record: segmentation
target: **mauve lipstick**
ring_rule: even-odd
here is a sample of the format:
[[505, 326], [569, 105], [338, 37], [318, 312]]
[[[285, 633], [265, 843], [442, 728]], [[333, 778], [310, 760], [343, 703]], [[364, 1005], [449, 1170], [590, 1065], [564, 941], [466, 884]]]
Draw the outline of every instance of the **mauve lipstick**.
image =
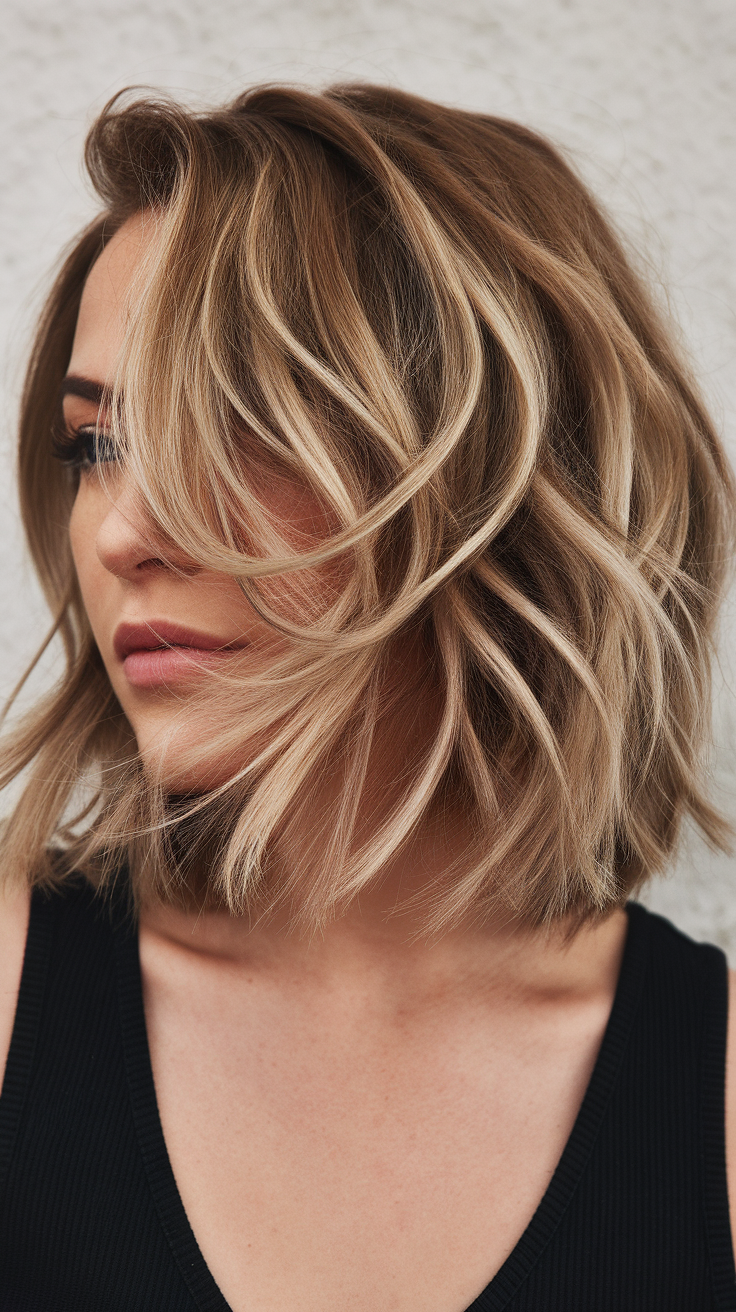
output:
[[113, 645], [116, 656], [122, 663], [126, 678], [133, 687], [149, 688], [183, 682], [191, 678], [203, 667], [210, 667], [248, 644], [241, 638], [234, 640], [198, 631], [171, 621], [155, 619], [141, 623], [122, 623], [115, 629]]

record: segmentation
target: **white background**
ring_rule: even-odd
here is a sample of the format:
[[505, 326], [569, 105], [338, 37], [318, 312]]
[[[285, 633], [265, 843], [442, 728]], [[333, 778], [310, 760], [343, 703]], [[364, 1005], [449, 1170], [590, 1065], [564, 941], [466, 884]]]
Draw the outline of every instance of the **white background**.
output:
[[[736, 265], [733, 254], [736, 211], [736, 4], [731, 0], [430, 0], [348, 4], [326, 0], [178, 0], [174, 3], [127, 3], [123, 0], [3, 0], [0, 60], [0, 308], [2, 415], [0, 438], [0, 694], [7, 695], [45, 628], [46, 615], [22, 550], [13, 487], [14, 424], [23, 356], [36, 310], [58, 251], [97, 208], [78, 167], [87, 124], [109, 97], [126, 84], [166, 88], [195, 105], [227, 99], [254, 81], [290, 81], [312, 86], [357, 79], [392, 84], [457, 105], [514, 117], [541, 130], [565, 148], [630, 240], [676, 316], [732, 456], [736, 455]], [[690, 932], [722, 943], [736, 963], [736, 856], [715, 856], [691, 837], [670, 876], [652, 886], [646, 899]], [[724, 621], [715, 720], [714, 790], [724, 809], [736, 820], [736, 635], [736, 598], [732, 591]], [[47, 661], [33, 688], [53, 676], [53, 661]]]

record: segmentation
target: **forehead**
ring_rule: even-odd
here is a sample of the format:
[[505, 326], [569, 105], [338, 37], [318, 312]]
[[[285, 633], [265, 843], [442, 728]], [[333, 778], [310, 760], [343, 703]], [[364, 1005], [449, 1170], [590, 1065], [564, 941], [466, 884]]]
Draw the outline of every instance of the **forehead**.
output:
[[156, 226], [150, 216], [135, 215], [124, 224], [112, 238], [94, 264], [87, 278], [82, 296], [68, 372], [106, 384], [111, 382], [128, 321], [131, 294], [141, 262], [154, 237]]

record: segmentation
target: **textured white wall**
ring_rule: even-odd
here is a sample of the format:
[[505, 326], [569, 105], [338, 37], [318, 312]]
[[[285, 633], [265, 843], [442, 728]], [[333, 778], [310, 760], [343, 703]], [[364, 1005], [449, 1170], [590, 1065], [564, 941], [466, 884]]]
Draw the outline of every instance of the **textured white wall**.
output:
[[[0, 84], [0, 258], [3, 264], [0, 308], [2, 412], [0, 505], [3, 563], [0, 579], [0, 695], [10, 690], [47, 621], [21, 547], [12, 477], [13, 424], [23, 351], [49, 268], [60, 248], [95, 210], [78, 168], [80, 149], [89, 119], [121, 85], [140, 84], [166, 88], [194, 102], [225, 99], [253, 81], [284, 80], [311, 85], [354, 78], [393, 84], [447, 102], [517, 118], [547, 133], [568, 151], [666, 290], [732, 454], [736, 453], [736, 379], [734, 373], [736, 282], [733, 241], [736, 216], [736, 6], [732, 0], [426, 0], [420, 5], [407, 0], [184, 0], [167, 3], [70, 0], [4, 0]], [[723, 943], [736, 963], [736, 857], [714, 856], [693, 839], [670, 877], [652, 888], [648, 900], [690, 932]], [[716, 715], [715, 790], [725, 808], [736, 818], [736, 622], [733, 595], [726, 617]], [[46, 661], [35, 687], [53, 673], [53, 660]]]

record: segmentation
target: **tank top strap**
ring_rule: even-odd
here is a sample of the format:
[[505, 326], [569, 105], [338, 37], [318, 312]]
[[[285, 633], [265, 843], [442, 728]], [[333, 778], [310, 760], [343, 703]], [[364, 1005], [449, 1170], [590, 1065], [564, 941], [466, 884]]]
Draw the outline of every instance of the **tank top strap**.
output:
[[618, 1312], [736, 1312], [736, 1278], [730, 1228], [725, 1153], [725, 1068], [728, 998], [727, 964], [723, 952], [709, 945], [695, 943], [662, 918], [635, 904], [628, 904], [629, 932], [615, 1001], [597, 1061], [579, 1115], [545, 1197], [516, 1249], [472, 1308], [473, 1312], [565, 1312], [573, 1307]]
[[35, 1312], [133, 1312], [147, 1306], [171, 1312], [195, 1312], [197, 1307], [163, 1230], [144, 1164], [132, 1106], [121, 1020], [118, 975], [119, 944], [136, 944], [136, 930], [124, 884], [112, 897], [99, 897], [86, 881], [73, 879], [54, 892], [34, 891], [17, 1010], [0, 1105], [0, 1307]]
[[[693, 1164], [697, 1152], [699, 1168], [688, 1183], [699, 1186], [715, 1306], [722, 1312], [736, 1312], [736, 1276], [728, 1191], [725, 1130], [725, 1093], [729, 1003], [728, 964], [724, 952], [712, 944], [695, 942], [658, 914], [647, 913], [651, 932], [650, 981], [635, 1038], [639, 1061], [664, 1068], [645, 1107], [650, 1134], [660, 1134], [664, 1150], [675, 1155], [682, 1134], [690, 1141]], [[623, 1105], [618, 1115], [626, 1115]]]
[[59, 899], [44, 895], [40, 890], [34, 890], [31, 897], [30, 913], [19, 994], [0, 1098], [0, 1198], [3, 1190], [26, 1097], [37, 1044], [39, 1027], [44, 1001], [49, 962], [59, 907]]

